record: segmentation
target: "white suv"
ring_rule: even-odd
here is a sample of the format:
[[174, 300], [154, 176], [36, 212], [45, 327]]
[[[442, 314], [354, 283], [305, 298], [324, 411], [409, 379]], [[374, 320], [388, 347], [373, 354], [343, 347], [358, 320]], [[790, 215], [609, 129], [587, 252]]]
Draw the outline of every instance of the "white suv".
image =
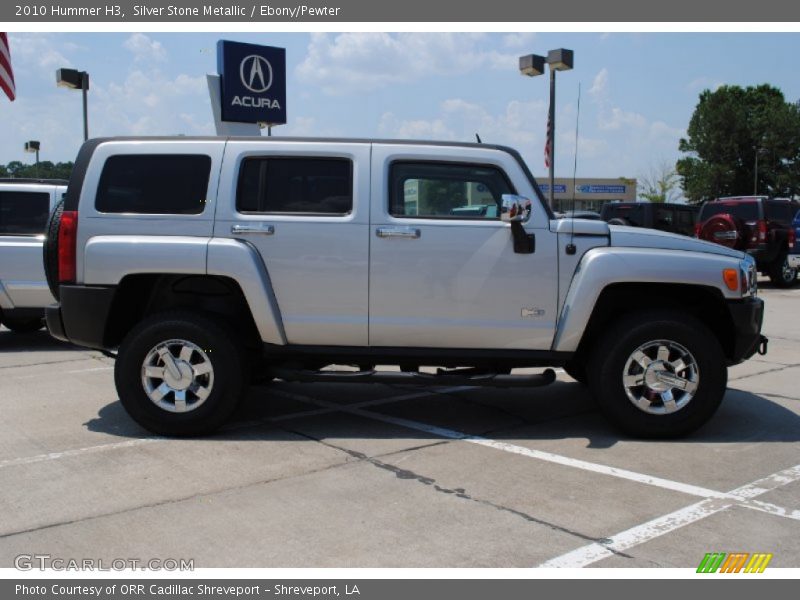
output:
[[14, 179], [0, 179], [0, 322], [12, 331], [21, 332], [35, 331], [43, 326], [44, 307], [54, 301], [47, 284], [42, 261], [42, 248], [47, 221], [50, 212], [66, 191], [66, 180]]

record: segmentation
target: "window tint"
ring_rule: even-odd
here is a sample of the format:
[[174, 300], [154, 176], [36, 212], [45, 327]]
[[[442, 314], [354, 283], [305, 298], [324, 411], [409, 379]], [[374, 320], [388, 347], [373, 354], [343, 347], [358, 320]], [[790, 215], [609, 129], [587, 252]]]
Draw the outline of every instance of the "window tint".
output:
[[654, 212], [654, 228], [671, 232], [674, 228], [674, 210], [671, 208], [661, 207], [657, 207]]
[[198, 214], [204, 211], [212, 158], [204, 155], [184, 155], [166, 154], [162, 155], [116, 155], [108, 158], [101, 174], [96, 200], [96, 209], [101, 212], [110, 213], [166, 214]]
[[755, 221], [760, 218], [759, 211], [759, 204], [756, 202], [726, 202], [707, 202], [702, 206], [700, 221], [704, 221], [714, 215], [728, 213], [744, 221]]
[[792, 220], [793, 207], [787, 202], [775, 202], [767, 201], [766, 206], [767, 218], [770, 220], [788, 223]]
[[43, 234], [49, 214], [50, 194], [38, 192], [8, 192], [0, 192], [0, 235], [20, 235]]
[[677, 209], [677, 217], [676, 232], [686, 235], [692, 235], [693, 233], [695, 221], [695, 211], [688, 209]]
[[515, 193], [502, 171], [494, 167], [488, 166], [436, 163], [393, 163], [390, 174], [390, 214], [399, 217], [478, 219], [499, 219], [502, 195]]
[[325, 214], [343, 215], [351, 213], [353, 204], [352, 183], [352, 163], [349, 159], [305, 158], [271, 158], [248, 158], [243, 161], [240, 171], [237, 195], [237, 209], [241, 212], [291, 214]]
[[628, 204], [618, 205], [616, 202], [611, 204], [606, 204], [603, 208], [603, 219], [607, 221], [616, 218], [625, 219], [630, 225], [642, 227], [646, 225], [644, 217], [642, 204]]

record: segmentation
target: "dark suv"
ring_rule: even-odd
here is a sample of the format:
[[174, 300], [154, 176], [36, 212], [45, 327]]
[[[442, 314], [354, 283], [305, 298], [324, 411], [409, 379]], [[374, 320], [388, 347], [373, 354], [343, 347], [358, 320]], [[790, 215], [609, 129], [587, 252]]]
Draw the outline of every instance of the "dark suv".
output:
[[789, 251], [795, 244], [795, 234], [792, 224], [792, 218], [800, 208], [800, 203], [794, 200], [761, 196], [722, 197], [706, 202], [701, 209], [695, 233], [696, 237], [749, 253], [755, 258], [758, 270], [769, 276], [774, 286], [784, 288], [792, 287], [797, 281], [798, 268], [791, 266], [787, 258]]
[[630, 202], [616, 202], [606, 204], [602, 207], [601, 214], [602, 219], [612, 225], [623, 225], [650, 228], [689, 236], [693, 235], [697, 212], [697, 207], [692, 205], [669, 203]]

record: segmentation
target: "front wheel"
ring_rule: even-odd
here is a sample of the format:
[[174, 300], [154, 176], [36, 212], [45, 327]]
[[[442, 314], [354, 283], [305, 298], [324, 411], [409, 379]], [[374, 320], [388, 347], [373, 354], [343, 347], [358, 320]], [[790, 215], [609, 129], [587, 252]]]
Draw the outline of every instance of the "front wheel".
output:
[[135, 421], [153, 433], [175, 436], [199, 435], [211, 432], [221, 426], [234, 411], [245, 391], [246, 381], [246, 369], [243, 350], [229, 331], [220, 323], [203, 315], [189, 312], [170, 312], [151, 317], [141, 322], [127, 335], [120, 348], [115, 366], [115, 383], [121, 404]]
[[621, 319], [605, 332], [603, 339], [593, 351], [589, 367], [589, 385], [605, 415], [622, 430], [631, 435], [648, 438], [665, 438], [686, 435], [703, 425], [719, 407], [727, 387], [727, 369], [723, 352], [714, 334], [691, 315], [668, 311], [646, 311]]
[[794, 286], [797, 280], [798, 273], [798, 269], [790, 267], [787, 254], [783, 254], [769, 267], [768, 274], [773, 285], [779, 288], [790, 288]]

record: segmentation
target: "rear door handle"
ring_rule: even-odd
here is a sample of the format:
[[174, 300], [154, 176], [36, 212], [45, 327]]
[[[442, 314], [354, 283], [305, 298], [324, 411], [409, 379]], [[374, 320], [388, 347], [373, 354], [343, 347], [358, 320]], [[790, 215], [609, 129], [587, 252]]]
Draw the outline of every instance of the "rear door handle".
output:
[[409, 239], [417, 239], [421, 237], [421, 232], [419, 228], [405, 227], [398, 227], [380, 227], [376, 229], [376, 235], [381, 238], [388, 238], [393, 237]]
[[231, 226], [231, 234], [251, 234], [274, 235], [275, 231], [275, 227], [272, 225], [260, 223], [256, 224], [237, 224]]

